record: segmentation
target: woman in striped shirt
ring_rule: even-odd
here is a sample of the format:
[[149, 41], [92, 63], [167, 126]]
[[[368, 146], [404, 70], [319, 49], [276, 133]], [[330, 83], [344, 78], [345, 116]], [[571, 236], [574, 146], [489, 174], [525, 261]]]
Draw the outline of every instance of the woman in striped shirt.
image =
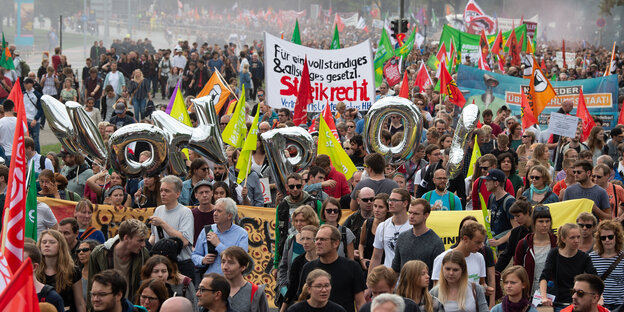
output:
[[[589, 254], [598, 274], [605, 283], [605, 287], [603, 295], [604, 302], [603, 306], [612, 311], [624, 303], [624, 292], [621, 291], [624, 289], [624, 261], [621, 261], [624, 256], [623, 248], [624, 242], [623, 230], [621, 224], [617, 222], [609, 220], [604, 220], [599, 223], [595, 235], [595, 240], [594, 250]], [[607, 272], [615, 261], [619, 261], [611, 272]]]

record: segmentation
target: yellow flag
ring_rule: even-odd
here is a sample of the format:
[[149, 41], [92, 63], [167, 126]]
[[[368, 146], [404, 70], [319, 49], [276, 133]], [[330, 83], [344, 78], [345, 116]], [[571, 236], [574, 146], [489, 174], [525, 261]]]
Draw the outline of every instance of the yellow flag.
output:
[[471, 177], [473, 174], [474, 170], [474, 166], [477, 161], [481, 156], [481, 152], [477, 142], [477, 138], [475, 135], [474, 141], [474, 145], [467, 175], [467, 177]]
[[242, 93], [236, 106], [236, 108], [229, 122], [225, 128], [222, 134], [223, 141], [228, 144], [237, 148], [242, 147], [244, 142], [245, 137], [247, 133], [245, 118], [245, 90], [243, 85]]
[[185, 105], [179, 86], [180, 83], [178, 82], [175, 89], [171, 99], [166, 110], [168, 114], [184, 124], [193, 127]]
[[257, 109], [253, 122], [242, 149], [237, 162], [236, 167], [239, 171], [237, 178], [237, 183], [239, 184], [247, 178], [249, 167], [249, 163], [251, 159], [253, 150], [256, 150], [256, 146], [258, 138], [258, 133], [259, 113], [260, 109]]
[[347, 154], [342, 147], [342, 145], [338, 142], [325, 121], [324, 118], [319, 118], [320, 123], [317, 152], [318, 155], [323, 154], [329, 156], [333, 165], [338, 171], [344, 173], [346, 180], [350, 179], [357, 169]]

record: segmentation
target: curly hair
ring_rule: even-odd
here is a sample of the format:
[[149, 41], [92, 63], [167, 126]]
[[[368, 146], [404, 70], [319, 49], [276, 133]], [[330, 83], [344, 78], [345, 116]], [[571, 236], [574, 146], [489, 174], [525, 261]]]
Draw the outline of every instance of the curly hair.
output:
[[608, 220], [602, 220], [598, 225], [596, 230], [594, 234], [594, 248], [599, 255], [601, 255], [605, 252], [603, 244], [600, 238], [600, 233], [602, 230], [609, 231], [609, 230], [614, 233], [615, 245], [615, 250], [618, 255], [622, 251], [624, 244], [624, 232], [621, 223], [616, 221]]

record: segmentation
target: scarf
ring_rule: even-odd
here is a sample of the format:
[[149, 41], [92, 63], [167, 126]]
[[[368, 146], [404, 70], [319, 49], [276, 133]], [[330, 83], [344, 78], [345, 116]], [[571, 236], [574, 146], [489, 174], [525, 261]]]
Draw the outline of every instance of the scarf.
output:
[[522, 298], [519, 302], [515, 303], [510, 301], [508, 296], [504, 296], [502, 299], [502, 307], [504, 312], [521, 312], [525, 311], [530, 304], [530, 303], [527, 298]]
[[532, 198], [533, 197], [533, 193], [542, 194], [543, 194], [550, 190], [550, 187], [548, 186], [546, 186], [542, 189], [538, 189], [532, 184], [531, 183], [530, 190], [530, 197], [528, 198]]

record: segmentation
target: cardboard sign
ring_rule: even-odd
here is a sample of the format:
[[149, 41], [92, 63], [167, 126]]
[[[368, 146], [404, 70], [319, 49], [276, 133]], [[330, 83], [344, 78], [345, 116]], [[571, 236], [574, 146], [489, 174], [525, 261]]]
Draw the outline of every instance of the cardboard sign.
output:
[[549, 126], [548, 127], [552, 134], [560, 135], [565, 137], [574, 138], [576, 135], [576, 130], [577, 132], [579, 118], [575, 116], [567, 115], [559, 113], [554, 112], [550, 114]]

